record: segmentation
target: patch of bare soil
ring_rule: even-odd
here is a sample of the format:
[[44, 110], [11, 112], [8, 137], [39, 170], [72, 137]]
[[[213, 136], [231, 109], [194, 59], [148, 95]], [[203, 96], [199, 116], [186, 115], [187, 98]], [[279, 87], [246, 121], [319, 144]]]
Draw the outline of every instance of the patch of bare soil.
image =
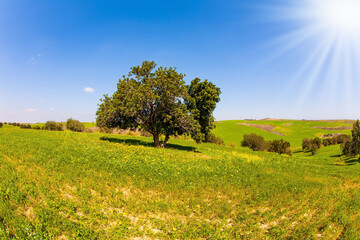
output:
[[88, 130], [90, 132], [96, 133], [94, 132], [100, 132], [100, 128], [98, 127], [90, 127], [85, 130]]
[[345, 119], [331, 120], [307, 120], [303, 119], [303, 121], [318, 122], [336, 123], [339, 123], [352, 124], [356, 121], [354, 120]]
[[[128, 135], [126, 134], [134, 135], [138, 135], [140, 134], [140, 130], [138, 129], [125, 129], [113, 128], [110, 133], [113, 134], [117, 134]], [[92, 133], [100, 132], [102, 130], [98, 127], [90, 127], [88, 128], [84, 131]]]
[[352, 126], [340, 126], [338, 127], [313, 127], [313, 128], [325, 130], [351, 130], [352, 128]]
[[276, 127], [269, 125], [264, 125], [254, 124], [242, 123], [238, 123], [239, 125], [243, 125], [253, 127], [269, 132], [273, 133], [280, 136], [284, 136], [284, 134], [273, 131], [273, 129]]
[[292, 123], [286, 123], [288, 124], [284, 124], [284, 126], [290, 126], [294, 124]]

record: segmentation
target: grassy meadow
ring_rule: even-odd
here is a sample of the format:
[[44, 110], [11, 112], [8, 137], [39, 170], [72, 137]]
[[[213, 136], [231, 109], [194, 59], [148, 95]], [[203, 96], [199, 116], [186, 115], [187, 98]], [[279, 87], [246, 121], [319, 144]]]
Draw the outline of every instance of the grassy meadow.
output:
[[303, 137], [312, 137], [333, 131], [314, 129], [313, 126], [337, 127], [346, 124], [334, 122], [280, 121], [258, 121], [254, 123], [277, 126], [274, 130], [286, 136], [281, 136], [255, 128], [236, 124], [243, 121], [225, 121], [217, 124], [216, 134], [224, 139], [227, 144], [234, 142], [238, 145], [234, 148], [212, 144], [197, 144], [193, 141], [178, 139], [170, 140], [168, 149], [159, 149], [152, 147], [152, 138], [123, 135], [109, 135], [101, 133], [77, 133], [66, 131], [58, 132], [24, 129], [6, 125], [0, 129], [0, 239], [360, 239], [360, 182], [359, 177], [360, 165], [357, 160], [340, 157], [341, 152], [339, 146], [322, 147], [314, 157], [297, 149], [292, 157], [270, 153], [256, 152], [239, 146], [244, 133], [259, 133], [267, 139], [283, 138], [291, 143], [292, 147], [299, 148]]
[[[324, 134], [340, 133], [347, 134], [351, 134], [351, 130], [324, 130], [315, 127], [330, 128], [342, 127], [344, 126], [351, 127], [353, 124], [348, 121], [313, 121], [291, 120], [259, 120], [255, 121], [247, 120], [233, 120], [229, 121], [225, 121], [217, 122], [214, 132], [217, 136], [223, 138], [226, 144], [233, 142], [239, 147], [244, 134], [255, 133], [262, 136], [267, 140], [279, 139], [283, 139], [290, 142], [292, 149], [301, 148], [302, 140], [304, 138], [309, 138], [320, 137]], [[244, 123], [251, 124], [275, 126], [274, 127], [273, 131], [285, 135], [282, 136], [253, 127], [249, 126], [239, 125]]]

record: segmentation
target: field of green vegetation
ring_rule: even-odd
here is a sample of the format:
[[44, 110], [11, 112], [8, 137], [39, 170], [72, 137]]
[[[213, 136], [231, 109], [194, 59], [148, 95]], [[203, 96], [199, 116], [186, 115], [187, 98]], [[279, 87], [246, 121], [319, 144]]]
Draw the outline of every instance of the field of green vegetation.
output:
[[[320, 137], [324, 134], [338, 133], [351, 134], [351, 130], [325, 130], [319, 128], [334, 128], [347, 126], [351, 128], [352, 124], [350, 121], [312, 121], [290, 120], [261, 120], [255, 121], [247, 120], [232, 120], [228, 121], [217, 122], [214, 132], [217, 136], [222, 137], [226, 144], [233, 142], [239, 147], [244, 134], [255, 133], [262, 136], [267, 140], [279, 139], [283, 139], [290, 142], [292, 148], [301, 148], [302, 140], [304, 138], [309, 138]], [[272, 131], [282, 134], [282, 136], [257, 128], [240, 124], [246, 124], [267, 125], [275, 127]]]
[[272, 130], [286, 135], [281, 136], [252, 127], [235, 124], [243, 121], [226, 121], [217, 124], [216, 134], [224, 139], [227, 144], [235, 142], [236, 148], [211, 144], [197, 144], [193, 141], [177, 139], [170, 140], [168, 149], [154, 148], [151, 138], [122, 135], [108, 135], [101, 133], [78, 133], [66, 131], [58, 132], [23, 129], [6, 125], [0, 129], [0, 239], [145, 239], [360, 239], [360, 182], [359, 177], [360, 165], [357, 160], [342, 157], [339, 145], [321, 148], [314, 157], [297, 149], [292, 157], [270, 153], [256, 152], [239, 146], [244, 133], [259, 133], [268, 140], [282, 138], [290, 142], [292, 147], [299, 148], [303, 137], [314, 137], [324, 133], [333, 132], [349, 133], [350, 131], [331, 131], [313, 128], [314, 126], [327, 127], [343, 126], [343, 123], [292, 121], [250, 121], [251, 124], [261, 124], [277, 126]]

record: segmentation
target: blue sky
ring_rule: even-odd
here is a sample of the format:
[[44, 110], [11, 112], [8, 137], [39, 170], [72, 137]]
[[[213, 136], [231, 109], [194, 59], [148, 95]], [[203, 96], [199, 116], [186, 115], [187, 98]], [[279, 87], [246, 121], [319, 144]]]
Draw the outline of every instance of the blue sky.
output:
[[[187, 84], [195, 77], [210, 80], [222, 89], [221, 101], [214, 114], [217, 120], [271, 117], [275, 118], [312, 119], [339, 118], [360, 118], [359, 113], [351, 103], [357, 102], [357, 95], [344, 97], [354, 89], [358, 81], [346, 78], [354, 84], [342, 87], [341, 80], [336, 84], [336, 77], [332, 78], [332, 92], [323, 86], [329, 85], [327, 66], [331, 67], [331, 58], [335, 53], [328, 53], [322, 63], [325, 66], [314, 75], [311, 67], [317, 60], [312, 61], [309, 65], [304, 64], [313, 51], [313, 46], [322, 44], [321, 39], [315, 35], [294, 46], [290, 44], [297, 37], [287, 35], [300, 26], [295, 20], [277, 19], [276, 10], [282, 15], [281, 9], [272, 8], [290, 1], [281, 0], [275, 1], [258, 0], [250, 1], [202, 1], [198, 0], [166, 1], [78, 1], [12, 0], [0, 2], [0, 121], [23, 122], [43, 122], [49, 120], [64, 121], [70, 117], [84, 121], [95, 121], [95, 114], [99, 100], [103, 94], [112, 94], [116, 89], [116, 83], [121, 76], [128, 73], [132, 66], [139, 65], [145, 60], [154, 60], [159, 66], [176, 67], [178, 71], [185, 74]], [[307, 80], [310, 76], [313, 80], [311, 84]], [[349, 68], [356, 63], [348, 63]], [[300, 68], [303, 74], [298, 75]], [[314, 59], [320, 58], [316, 54]]]

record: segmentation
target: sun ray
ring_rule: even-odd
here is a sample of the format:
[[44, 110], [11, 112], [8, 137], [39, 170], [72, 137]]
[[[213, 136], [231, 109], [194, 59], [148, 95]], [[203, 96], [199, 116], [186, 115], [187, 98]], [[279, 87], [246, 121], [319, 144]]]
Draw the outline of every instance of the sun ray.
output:
[[[277, 60], [281, 64], [285, 64], [293, 58], [291, 62], [298, 68], [290, 79], [281, 96], [287, 96], [286, 92], [301, 86], [301, 92], [297, 101], [297, 108], [293, 110], [299, 112], [302, 108], [315, 107], [315, 103], [310, 106], [305, 104], [309, 103], [308, 98], [317, 103], [323, 112], [327, 111], [328, 115], [335, 111], [340, 111], [348, 116], [355, 116], [356, 107], [355, 102], [360, 100], [360, 95], [355, 91], [359, 87], [360, 67], [360, 0], [309, 0], [299, 1], [283, 0], [279, 5], [267, 8], [269, 21], [273, 22], [282, 21], [289, 28], [282, 35], [274, 39], [271, 43], [275, 46], [282, 46], [266, 61]], [[330, 103], [336, 103], [337, 109], [331, 108]]]

